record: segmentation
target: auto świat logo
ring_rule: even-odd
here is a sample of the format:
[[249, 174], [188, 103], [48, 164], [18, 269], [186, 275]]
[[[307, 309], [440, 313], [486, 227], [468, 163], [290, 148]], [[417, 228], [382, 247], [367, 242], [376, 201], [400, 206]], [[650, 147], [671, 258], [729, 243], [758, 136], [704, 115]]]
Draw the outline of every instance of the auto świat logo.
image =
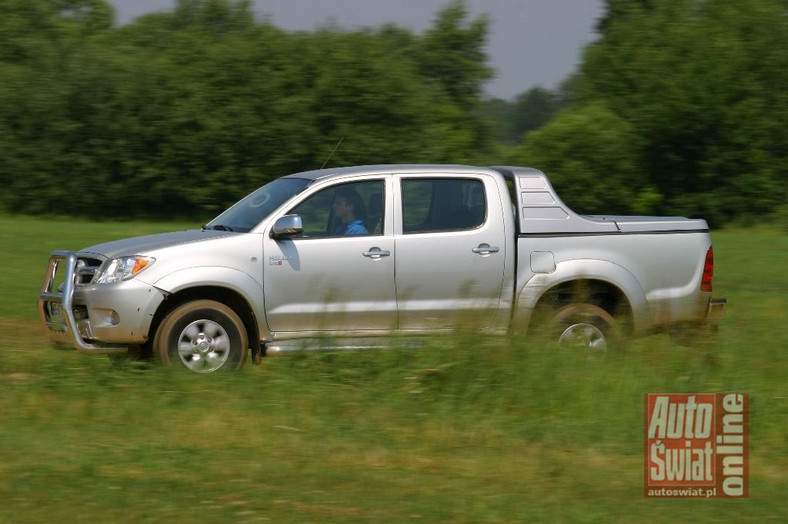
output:
[[748, 421], [749, 399], [747, 394], [645, 394], [645, 473], [644, 496], [654, 498], [681, 497], [685, 498], [748, 497]]

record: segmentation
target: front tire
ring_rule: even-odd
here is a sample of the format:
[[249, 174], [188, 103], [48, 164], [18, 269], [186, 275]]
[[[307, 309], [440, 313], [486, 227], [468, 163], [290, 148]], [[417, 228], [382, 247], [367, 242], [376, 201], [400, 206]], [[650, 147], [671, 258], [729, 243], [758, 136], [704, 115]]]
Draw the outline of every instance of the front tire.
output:
[[609, 349], [620, 336], [618, 325], [614, 317], [600, 307], [590, 304], [582, 303], [568, 305], [557, 311], [551, 321], [551, 331], [561, 347], [574, 351], [584, 351], [589, 358], [603, 358]]
[[219, 302], [208, 300], [197, 300], [179, 305], [166, 316], [157, 330], [153, 345], [153, 349], [165, 365], [179, 366], [186, 370], [197, 373], [210, 373], [220, 371], [233, 371], [238, 369], [245, 363], [248, 347], [248, 338], [243, 323], [238, 315], [229, 307]]

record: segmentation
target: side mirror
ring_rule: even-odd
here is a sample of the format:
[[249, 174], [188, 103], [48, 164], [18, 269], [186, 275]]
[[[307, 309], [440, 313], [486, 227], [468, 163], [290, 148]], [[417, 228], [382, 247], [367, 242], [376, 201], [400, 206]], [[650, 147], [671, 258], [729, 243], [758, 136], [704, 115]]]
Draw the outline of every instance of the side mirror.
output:
[[277, 219], [274, 224], [271, 233], [271, 238], [279, 238], [297, 235], [303, 233], [302, 219], [300, 215], [294, 214], [283, 216]]

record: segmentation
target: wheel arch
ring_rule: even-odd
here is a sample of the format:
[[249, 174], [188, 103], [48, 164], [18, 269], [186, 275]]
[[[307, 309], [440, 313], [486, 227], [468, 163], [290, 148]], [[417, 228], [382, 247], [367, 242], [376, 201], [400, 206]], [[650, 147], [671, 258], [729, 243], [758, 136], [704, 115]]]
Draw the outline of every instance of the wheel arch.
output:
[[539, 299], [533, 309], [532, 319], [538, 318], [541, 313], [550, 313], [574, 304], [589, 304], [600, 308], [616, 319], [623, 333], [628, 334], [632, 332], [632, 308], [626, 294], [619, 287], [608, 281], [591, 278], [578, 278], [578, 279], [561, 282], [546, 290]]
[[181, 289], [174, 293], [168, 294], [155, 313], [149, 331], [148, 341], [152, 342], [159, 327], [168, 314], [176, 308], [183, 304], [197, 300], [207, 299], [222, 303], [232, 309], [240, 318], [245, 328], [249, 345], [253, 355], [259, 350], [260, 333], [255, 312], [245, 297], [235, 290], [230, 288], [214, 285], [197, 285], [192, 287]]
[[182, 269], [169, 274], [153, 284], [167, 296], [159, 306], [154, 316], [149, 333], [150, 341], [163, 318], [175, 307], [187, 301], [201, 299], [217, 300], [232, 308], [241, 318], [247, 331], [249, 342], [254, 352], [261, 338], [261, 332], [265, 330], [263, 306], [263, 290], [261, 282], [245, 272], [223, 266], [205, 266]]
[[643, 325], [647, 302], [645, 294], [640, 284], [634, 276], [624, 268], [611, 262], [602, 260], [572, 260], [559, 263], [554, 272], [547, 274], [534, 274], [518, 292], [516, 317], [513, 323], [520, 330], [526, 330], [538, 321], [540, 313], [552, 311], [573, 303], [588, 303], [601, 308], [618, 319], [625, 333], [637, 331]]

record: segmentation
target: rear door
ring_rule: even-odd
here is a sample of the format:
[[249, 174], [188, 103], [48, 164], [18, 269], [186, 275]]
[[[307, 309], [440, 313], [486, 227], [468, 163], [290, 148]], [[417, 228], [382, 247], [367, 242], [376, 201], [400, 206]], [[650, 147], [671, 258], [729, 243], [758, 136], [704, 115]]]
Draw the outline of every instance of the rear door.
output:
[[395, 265], [399, 326], [403, 330], [431, 331], [448, 329], [460, 326], [480, 328], [490, 326], [494, 321], [502, 294], [506, 255], [505, 226], [495, 178], [487, 174], [469, 175], [399, 175], [394, 178], [401, 204], [396, 217], [396, 255]]

